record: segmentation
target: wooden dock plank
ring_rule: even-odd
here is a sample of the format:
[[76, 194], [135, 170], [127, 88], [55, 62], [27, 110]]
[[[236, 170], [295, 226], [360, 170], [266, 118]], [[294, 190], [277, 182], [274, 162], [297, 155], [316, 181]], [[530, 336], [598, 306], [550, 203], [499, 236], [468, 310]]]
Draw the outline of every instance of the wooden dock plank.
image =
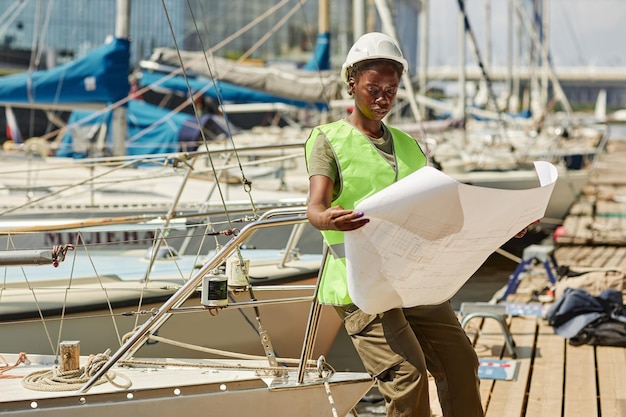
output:
[[517, 360], [519, 364], [517, 376], [514, 380], [509, 381], [505, 380], [497, 380], [494, 385], [490, 402], [486, 411], [485, 417], [520, 417], [520, 410], [524, 409], [526, 402], [526, 390], [531, 374], [531, 365], [534, 349], [534, 344], [537, 326], [537, 318], [532, 316], [527, 317], [516, 317], [512, 322], [510, 327], [516, 346]]
[[590, 345], [574, 346], [566, 344], [565, 382], [564, 386], [565, 390], [564, 417], [598, 417], [597, 396], [595, 366], [595, 356], [594, 347]]
[[598, 346], [596, 350], [598, 373], [598, 380], [600, 395], [600, 408], [602, 417], [621, 417], [626, 416], [626, 349], [619, 347], [612, 347]]
[[616, 248], [616, 250], [613, 255], [609, 260], [608, 258], [606, 264], [605, 262], [605, 267], [610, 268], [618, 268], [622, 267], [625, 260], [626, 248], [622, 247], [618, 247], [620, 248]]
[[[493, 319], [485, 319], [474, 318], [468, 324], [475, 323], [481, 324], [474, 347], [479, 358], [485, 358], [498, 359], [502, 358], [505, 350], [505, 344], [500, 325]], [[491, 398], [492, 391], [495, 384], [495, 380], [485, 379], [481, 379], [480, 384], [480, 393], [484, 411], [488, 409]]]
[[[552, 333], [550, 326], [544, 323], [540, 325], [537, 341], [537, 351], [533, 368], [527, 411], [524, 417], [561, 416], [568, 417], [579, 416], [626, 417], [626, 349], [620, 348], [587, 345], [575, 347], [568, 344], [566, 340]], [[566, 265], [574, 270], [595, 269], [616, 269], [622, 272], [626, 271], [626, 141], [609, 141], [607, 147], [610, 151], [599, 156], [591, 176], [582, 193], [564, 220], [565, 235], [563, 240], [557, 238], [555, 256], [558, 265]], [[558, 406], [559, 388], [563, 392], [561, 414]], [[548, 394], [548, 386], [555, 386], [554, 390]], [[622, 290], [626, 292], [626, 286], [624, 282]]]
[[539, 320], [538, 334], [527, 407], [526, 415], [534, 417], [552, 417], [561, 415], [564, 400], [563, 395], [565, 352], [566, 339], [554, 333], [553, 327], [543, 320]]
[[612, 246], [605, 246], [600, 249], [602, 250], [597, 250], [600, 248], [595, 248], [596, 250], [596, 254], [594, 258], [592, 266], [599, 267], [603, 267], [613, 255], [616, 251], [616, 247]]
[[589, 258], [594, 248], [590, 246], [582, 246], [584, 247], [576, 246], [564, 246], [562, 247], [558, 247], [555, 251], [555, 256], [556, 260], [559, 265], [570, 266], [591, 266], [589, 263]]

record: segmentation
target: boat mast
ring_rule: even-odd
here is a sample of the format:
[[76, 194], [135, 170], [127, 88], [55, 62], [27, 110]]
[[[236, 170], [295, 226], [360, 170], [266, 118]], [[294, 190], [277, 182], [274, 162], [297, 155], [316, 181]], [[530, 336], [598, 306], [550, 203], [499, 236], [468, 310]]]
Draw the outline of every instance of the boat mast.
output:
[[485, 59], [485, 65], [488, 70], [492, 69], [491, 68], [492, 62], [492, 46], [491, 23], [492, 14], [491, 9], [491, 0], [485, 0], [484, 6], [485, 18], [485, 33], [484, 37]]
[[520, 70], [523, 51], [524, 40], [523, 33], [523, 29], [520, 16], [515, 9], [515, 4], [516, 0], [511, 0], [510, 6], [514, 15], [514, 22], [516, 37], [515, 52], [513, 56], [513, 67], [515, 71], [513, 75], [513, 96], [514, 100], [512, 104], [514, 107], [516, 113], [520, 108], [522, 103], [521, 80], [521, 75]]
[[365, 0], [353, 0], [353, 33], [354, 39], [357, 39], [364, 34], [366, 30], [365, 27], [366, 14], [365, 10], [366, 8], [365, 4]]
[[[383, 32], [390, 36], [396, 43], [401, 46], [396, 33], [392, 15], [385, 0], [375, 0], [375, 5], [382, 23]], [[406, 71], [402, 77], [407, 94], [410, 108], [415, 120], [419, 122], [422, 120], [415, 95], [411, 79], [408, 71]]]
[[[125, 142], [127, 134], [127, 128], [126, 107], [122, 106], [118, 106], [113, 109], [112, 118], [112, 129], [113, 147], [112, 152], [114, 156], [126, 156], [126, 151]], [[115, 38], [125, 39], [129, 39], [130, 15], [130, 0], [116, 0], [116, 17]]]
[[318, 21], [318, 33], [330, 33], [330, 27], [329, 23], [330, 17], [330, 7], [329, 0], [319, 0], [318, 5], [318, 14], [319, 12]]
[[534, 45], [540, 50], [542, 59], [544, 60], [549, 71], [549, 77], [553, 87], [555, 97], [562, 105], [567, 115], [571, 117], [572, 109], [570, 104], [555, 73], [555, 71], [549, 59], [548, 47], [545, 43], [541, 42], [539, 35], [531, 20], [528, 16], [520, 0], [513, 0], [517, 12], [521, 19], [522, 23], [529, 34]]
[[515, 20], [514, 13], [514, 7], [511, 0], [508, 0], [507, 19], [507, 25], [508, 29], [507, 38], [507, 75], [506, 79], [507, 103], [506, 109], [510, 112], [515, 113], [517, 110], [517, 106], [513, 107], [513, 96], [514, 92], [513, 87], [513, 81], [514, 77], [513, 70], [514, 65], [513, 62], [513, 53], [515, 44], [514, 41], [514, 24]]
[[[484, 45], [485, 57], [483, 62], [484, 66], [487, 71], [491, 71], [492, 63], [492, 48], [491, 19], [492, 15], [491, 8], [491, 0], [484, 0], [484, 8], [485, 20], [484, 31], [485, 29], [484, 38]], [[483, 78], [480, 82], [480, 87], [486, 94], [485, 104], [489, 101], [489, 94], [490, 96], [489, 87], [487, 84], [487, 80]]]
[[[548, 105], [548, 98], [549, 76], [549, 64], [546, 59], [542, 58], [541, 87], [541, 103], [544, 107]], [[550, 9], [549, 0], [543, 0], [542, 19], [542, 39], [543, 45], [549, 45], [550, 15], [549, 13]]]
[[[465, 19], [463, 8], [459, 8], [457, 21], [458, 27], [458, 58], [459, 62], [458, 89], [458, 99], [456, 117], [462, 120], [464, 127], [466, 124], [467, 119], [466, 98], [466, 42]], [[466, 130], [462, 128], [463, 142], [466, 143]]]
[[[419, 37], [420, 41], [419, 46], [419, 63], [420, 67], [419, 74], [419, 91], [422, 96], [425, 96], [427, 92], [427, 88], [428, 78], [427, 79], [429, 44], [429, 0], [422, 0], [419, 18]], [[422, 118], [426, 119], [426, 111], [425, 107], [419, 108], [422, 112]]]

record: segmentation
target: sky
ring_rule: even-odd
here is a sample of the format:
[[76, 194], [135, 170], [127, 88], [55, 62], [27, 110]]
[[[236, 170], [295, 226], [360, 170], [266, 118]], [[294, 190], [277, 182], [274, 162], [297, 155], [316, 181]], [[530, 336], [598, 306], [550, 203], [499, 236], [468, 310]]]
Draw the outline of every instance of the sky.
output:
[[[556, 67], [579, 66], [589, 67], [622, 66], [626, 67], [626, 0], [544, 0], [549, 2], [550, 24], [549, 30], [550, 48], [553, 63]], [[429, 64], [435, 66], [456, 65], [458, 61], [457, 48], [458, 7], [457, 0], [429, 0], [430, 31], [429, 54]], [[469, 21], [478, 43], [483, 58], [485, 53], [485, 1], [491, 1], [491, 31], [492, 65], [507, 66], [508, 30], [508, 0], [465, 0]], [[468, 64], [473, 56], [472, 49], [468, 46]]]

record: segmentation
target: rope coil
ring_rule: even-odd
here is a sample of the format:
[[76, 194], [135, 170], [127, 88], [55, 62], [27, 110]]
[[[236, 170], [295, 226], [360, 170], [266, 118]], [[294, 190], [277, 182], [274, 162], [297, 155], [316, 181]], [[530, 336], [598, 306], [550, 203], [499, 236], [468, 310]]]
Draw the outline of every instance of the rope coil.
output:
[[[85, 366], [75, 370], [66, 371], [62, 371], [58, 365], [49, 370], [41, 370], [33, 372], [25, 376], [21, 382], [23, 387], [31, 390], [51, 392], [62, 391], [73, 391], [79, 389], [94, 376], [97, 372], [109, 359], [110, 349], [105, 352], [90, 356]], [[122, 374], [111, 371], [105, 374], [105, 379], [98, 380], [94, 385], [100, 385], [106, 383], [107, 381], [117, 388], [126, 389], [131, 387], [132, 383], [128, 377]], [[118, 378], [123, 380], [119, 383], [115, 381]]]

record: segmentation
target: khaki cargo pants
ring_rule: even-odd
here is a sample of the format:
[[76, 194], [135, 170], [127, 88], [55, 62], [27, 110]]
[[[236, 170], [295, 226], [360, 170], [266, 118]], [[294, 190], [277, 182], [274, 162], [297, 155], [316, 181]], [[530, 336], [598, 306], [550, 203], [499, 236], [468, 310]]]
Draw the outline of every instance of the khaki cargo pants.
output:
[[378, 387], [386, 402], [388, 417], [427, 417], [431, 415], [429, 399], [427, 370], [434, 376], [444, 417], [480, 417], [484, 415], [480, 399], [477, 356], [448, 301], [438, 306], [422, 306], [404, 309], [395, 309], [376, 315], [366, 314], [353, 305], [336, 308], [344, 320], [345, 327], [367, 371], [377, 379]]

